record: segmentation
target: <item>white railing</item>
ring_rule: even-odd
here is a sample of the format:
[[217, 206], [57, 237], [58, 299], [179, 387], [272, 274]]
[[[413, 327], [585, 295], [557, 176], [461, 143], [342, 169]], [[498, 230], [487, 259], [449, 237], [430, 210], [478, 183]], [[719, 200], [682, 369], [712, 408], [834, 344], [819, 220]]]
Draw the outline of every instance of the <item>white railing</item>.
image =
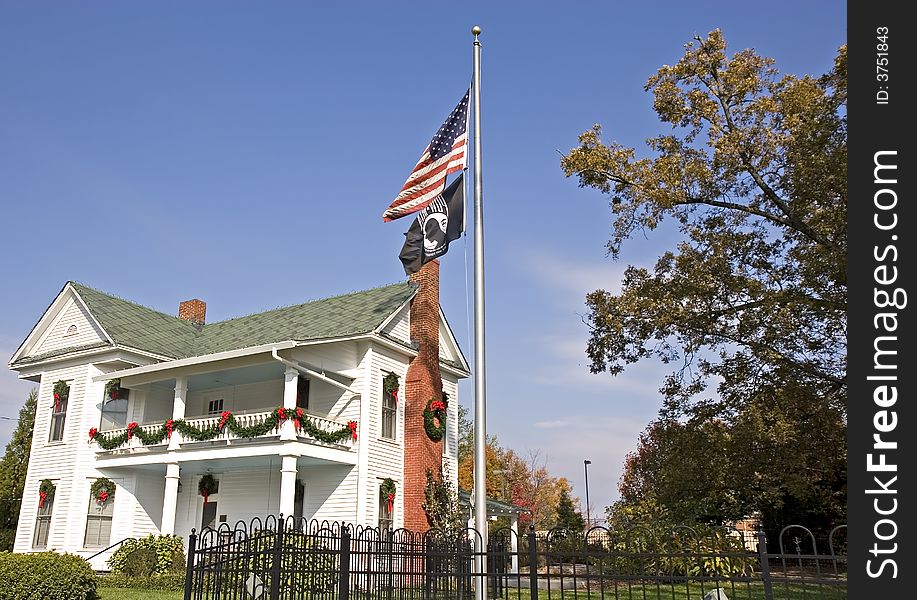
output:
[[[305, 418], [322, 431], [329, 433], [337, 432], [348, 426], [347, 422], [311, 413], [305, 412]], [[242, 427], [250, 427], [261, 423], [272, 415], [273, 411], [249, 412], [232, 413], [236, 424]], [[205, 430], [218, 425], [221, 418], [218, 414], [186, 418], [185, 422], [190, 426], [200, 430]], [[170, 443], [167, 437], [155, 444], [144, 445], [138, 437], [135, 433], [129, 441], [114, 450], [141, 448], [156, 448]], [[139, 425], [137, 428], [147, 434], [152, 435], [161, 432], [164, 421]], [[249, 439], [237, 436], [226, 426], [222, 431], [209, 441], [222, 440]], [[99, 434], [109, 438], [125, 434], [127, 427], [103, 432]], [[259, 437], [279, 436], [279, 428], [276, 427]], [[297, 438], [313, 439], [306, 431], [298, 430]], [[193, 439], [185, 438], [180, 441], [187, 443], [195, 443]], [[340, 443], [345, 444], [350, 444], [350, 437]], [[173, 436], [182, 435], [176, 431]]]

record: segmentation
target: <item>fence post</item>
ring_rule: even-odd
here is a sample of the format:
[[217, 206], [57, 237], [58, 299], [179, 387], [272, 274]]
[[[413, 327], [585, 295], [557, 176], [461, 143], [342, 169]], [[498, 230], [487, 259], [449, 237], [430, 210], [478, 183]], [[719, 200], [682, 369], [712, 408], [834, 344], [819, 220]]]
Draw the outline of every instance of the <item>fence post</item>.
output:
[[340, 541], [340, 569], [338, 587], [338, 600], [349, 600], [350, 561], [351, 541], [351, 535], [348, 527], [342, 527], [342, 533]]
[[529, 573], [530, 595], [530, 600], [538, 600], [537, 570], [538, 568], [537, 539], [535, 534], [534, 525], [530, 525], [528, 535]]
[[194, 528], [192, 528], [189, 538], [188, 545], [188, 551], [186, 565], [186, 570], [184, 588], [184, 600], [191, 600], [195, 556], [197, 536]]
[[763, 583], [765, 600], [773, 600], [773, 594], [772, 583], [770, 574], [769, 561], [766, 544], [766, 538], [764, 530], [759, 528], [757, 531], [758, 548], [759, 560]]
[[277, 529], [275, 535], [275, 542], [272, 555], [271, 572], [271, 577], [270, 600], [279, 600], [281, 588], [280, 584], [281, 570], [281, 564], [283, 556], [284, 520], [282, 513], [277, 521]]

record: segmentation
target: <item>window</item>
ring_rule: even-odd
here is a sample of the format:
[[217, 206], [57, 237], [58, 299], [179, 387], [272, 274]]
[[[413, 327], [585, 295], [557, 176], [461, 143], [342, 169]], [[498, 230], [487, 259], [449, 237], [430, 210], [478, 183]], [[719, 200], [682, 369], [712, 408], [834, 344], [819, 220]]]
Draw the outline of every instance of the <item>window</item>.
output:
[[47, 546], [53, 507], [54, 495], [52, 492], [39, 508], [36, 520], [33, 548], [46, 548]]
[[297, 393], [296, 406], [305, 410], [309, 409], [310, 380], [300, 375], [297, 380]]
[[49, 441], [63, 441], [69, 392], [70, 389], [68, 385], [66, 394], [62, 394], [55, 400], [52, 408], [51, 427]]
[[127, 398], [118, 398], [112, 399], [107, 396], [103, 399], [101, 410], [101, 423], [99, 429], [101, 431], [109, 431], [115, 429], [125, 428], [127, 425], [127, 412], [128, 402]]
[[76, 324], [71, 324], [67, 329], [65, 335], [68, 336], [76, 335], [78, 332], [78, 328]]
[[395, 429], [397, 410], [397, 404], [396, 400], [392, 395], [383, 393], [382, 404], [381, 427], [381, 435], [383, 438], [395, 440]]
[[220, 415], [223, 411], [223, 398], [219, 398], [208, 401], [208, 415]]
[[382, 490], [381, 484], [380, 483], [379, 494], [379, 505], [378, 509], [379, 519], [379, 527], [380, 531], [392, 530], [393, 526], [393, 511], [390, 507], [387, 495]]
[[110, 538], [114, 501], [111, 499], [101, 504], [97, 502], [95, 498], [90, 495], [84, 544], [85, 548], [103, 548], [108, 546], [110, 542]]

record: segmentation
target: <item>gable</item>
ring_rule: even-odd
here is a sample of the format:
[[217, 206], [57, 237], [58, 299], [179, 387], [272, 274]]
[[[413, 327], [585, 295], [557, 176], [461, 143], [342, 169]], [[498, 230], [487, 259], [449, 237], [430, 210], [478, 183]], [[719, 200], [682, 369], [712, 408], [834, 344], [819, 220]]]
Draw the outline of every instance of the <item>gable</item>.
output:
[[407, 303], [401, 307], [391, 320], [382, 328], [381, 333], [389, 336], [406, 344], [410, 344], [410, 303]]
[[440, 310], [439, 329], [439, 352], [440, 360], [464, 367], [466, 366], [466, 362], [448, 325], [442, 312]]
[[11, 364], [25, 358], [66, 353], [72, 349], [82, 349], [110, 345], [110, 338], [90, 312], [68, 283], [45, 311], [11, 359]]
[[77, 347], [102, 343], [107, 341], [105, 334], [82, 304], [77, 301], [74, 297], [70, 297], [55, 320], [51, 324], [30, 354], [39, 355], [70, 347]]

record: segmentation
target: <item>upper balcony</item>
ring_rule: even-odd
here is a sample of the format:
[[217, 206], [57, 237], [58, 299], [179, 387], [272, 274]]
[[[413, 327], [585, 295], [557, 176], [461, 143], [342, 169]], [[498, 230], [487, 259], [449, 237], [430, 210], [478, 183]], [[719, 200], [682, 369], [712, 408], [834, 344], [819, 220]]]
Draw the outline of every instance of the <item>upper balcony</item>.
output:
[[100, 405], [101, 423], [90, 435], [100, 466], [124, 466], [178, 461], [277, 455], [279, 443], [302, 456], [354, 464], [360, 397], [346, 390], [347, 386], [321, 375], [314, 377], [295, 372], [277, 361], [258, 364], [142, 383], [107, 396]]

